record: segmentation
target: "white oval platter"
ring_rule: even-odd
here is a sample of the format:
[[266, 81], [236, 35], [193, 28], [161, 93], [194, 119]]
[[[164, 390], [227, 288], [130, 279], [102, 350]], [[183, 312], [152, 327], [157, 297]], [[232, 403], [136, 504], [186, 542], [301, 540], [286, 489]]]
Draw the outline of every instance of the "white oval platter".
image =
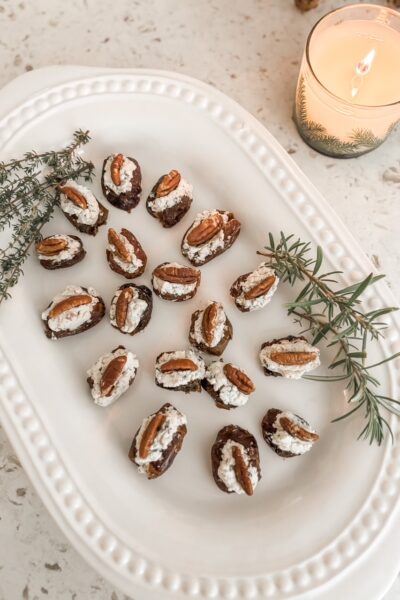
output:
[[[179, 241], [197, 211], [212, 207], [232, 210], [243, 223], [242, 235], [230, 251], [202, 268], [202, 285], [196, 298], [180, 306], [154, 299], [153, 318], [145, 331], [129, 339], [110, 327], [107, 317], [88, 333], [56, 342], [45, 339], [38, 316], [53, 295], [69, 283], [94, 286], [109, 304], [113, 291], [125, 281], [109, 269], [105, 259], [106, 227], [93, 239], [82, 234], [88, 254], [83, 262], [65, 271], [45, 272], [31, 256], [12, 299], [0, 308], [0, 417], [31, 478], [54, 518], [88, 561], [126, 593], [139, 598], [274, 598], [313, 597], [353, 568], [378, 541], [394, 515], [400, 488], [400, 439], [396, 422], [391, 420], [396, 442], [377, 449], [355, 440], [362, 425], [361, 415], [335, 425], [330, 421], [347, 409], [341, 385], [265, 379], [256, 359], [261, 342], [299, 331], [282, 306], [293, 297], [293, 291], [283, 284], [267, 309], [246, 315], [238, 312], [229, 298], [228, 289], [235, 278], [259, 263], [254, 251], [264, 246], [268, 231], [293, 233], [324, 247], [328, 267], [344, 270], [342, 281], [350, 284], [369, 273], [373, 268], [342, 223], [267, 130], [232, 100], [205, 84], [177, 74], [146, 70], [80, 72], [52, 82], [51, 70], [44, 71], [36, 93], [11, 110], [14, 97], [6, 88], [0, 95], [0, 113], [8, 112], [0, 122], [1, 159], [17, 156], [30, 149], [56, 148], [68, 142], [74, 128], [90, 129], [93, 140], [84, 152], [97, 165], [93, 190], [101, 200], [99, 175], [103, 157], [118, 150], [137, 158], [143, 170], [142, 203], [129, 215], [110, 206], [109, 225], [129, 228], [138, 236], [150, 258], [146, 273], [138, 281], [149, 284], [151, 270], [162, 261], [180, 259]], [[154, 359], [160, 351], [186, 347], [189, 315], [209, 298], [223, 301], [234, 328], [234, 338], [223, 357], [247, 368], [258, 388], [246, 406], [230, 412], [218, 410], [205, 392], [187, 396], [158, 389], [153, 382]], [[127, 457], [130, 442], [143, 417], [170, 400], [187, 415], [189, 433], [174, 465], [161, 479], [149, 482], [138, 474]], [[263, 477], [252, 499], [223, 494], [215, 485], [210, 472], [209, 450], [219, 428], [233, 422], [255, 433], [260, 449]], [[92, 405], [84, 374], [98, 356], [121, 343], [137, 353], [141, 365], [135, 386], [113, 406], [105, 410]], [[290, 408], [313, 423], [322, 439], [307, 456], [284, 461], [272, 453], [260, 436], [260, 421], [268, 407]], [[177, 167], [194, 186], [195, 200], [188, 216], [172, 230], [164, 230], [148, 215], [143, 201], [160, 174]], [[370, 360], [380, 359], [399, 348], [399, 317], [391, 315], [386, 339], [376, 345]], [[399, 362], [378, 369], [383, 391], [398, 397]], [[381, 282], [365, 295], [366, 307], [395, 303], [387, 287]], [[60, 213], [45, 228], [45, 233], [74, 230]], [[21, 84], [13, 89], [24, 99]], [[322, 351], [323, 363], [329, 361], [329, 353]]]

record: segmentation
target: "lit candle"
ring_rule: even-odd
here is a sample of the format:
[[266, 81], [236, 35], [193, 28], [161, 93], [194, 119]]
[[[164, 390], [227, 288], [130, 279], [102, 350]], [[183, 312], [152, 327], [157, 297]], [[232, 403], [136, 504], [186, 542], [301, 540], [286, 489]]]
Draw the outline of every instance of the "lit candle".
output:
[[319, 151], [332, 156], [345, 157], [357, 156], [375, 148], [384, 140], [400, 119], [400, 13], [382, 6], [362, 4], [345, 7], [332, 12], [319, 21], [310, 34], [301, 67], [296, 98], [295, 119], [300, 133], [307, 143]]

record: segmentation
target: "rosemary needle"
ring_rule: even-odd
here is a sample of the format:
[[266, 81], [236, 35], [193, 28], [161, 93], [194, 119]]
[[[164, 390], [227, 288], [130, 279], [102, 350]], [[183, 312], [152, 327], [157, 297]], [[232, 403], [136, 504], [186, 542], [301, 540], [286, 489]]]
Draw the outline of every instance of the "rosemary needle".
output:
[[313, 336], [313, 345], [325, 340], [329, 347], [335, 350], [334, 358], [329, 366], [330, 370], [339, 370], [338, 374], [317, 376], [305, 375], [306, 379], [331, 382], [336, 381], [344, 381], [350, 407], [348, 412], [338, 417], [335, 421], [343, 419], [361, 409], [366, 423], [358, 436], [379, 445], [384, 441], [385, 431], [392, 435], [386, 412], [400, 416], [400, 401], [383, 395], [378, 392], [380, 383], [371, 372], [375, 367], [398, 358], [400, 353], [394, 354], [375, 364], [367, 365], [368, 353], [367, 346], [369, 341], [376, 340], [382, 336], [386, 325], [381, 319], [386, 315], [398, 309], [394, 307], [384, 307], [366, 312], [361, 307], [361, 297], [366, 289], [381, 279], [385, 275], [370, 275], [356, 284], [340, 289], [333, 289], [332, 284], [337, 285], [336, 275], [341, 271], [321, 273], [323, 254], [321, 247], [317, 247], [316, 256], [311, 253], [311, 244], [281, 232], [277, 243], [270, 232], [269, 243], [259, 254], [266, 257], [268, 263], [277, 273], [283, 282], [288, 282], [292, 287], [297, 281], [306, 282], [295, 300], [287, 305], [288, 314], [294, 316], [297, 323]]

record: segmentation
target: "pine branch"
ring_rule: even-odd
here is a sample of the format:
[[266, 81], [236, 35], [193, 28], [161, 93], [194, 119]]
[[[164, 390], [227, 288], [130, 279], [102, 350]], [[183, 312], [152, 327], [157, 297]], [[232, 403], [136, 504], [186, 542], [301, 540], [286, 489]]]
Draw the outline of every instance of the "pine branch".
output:
[[359, 128], [353, 129], [350, 137], [358, 147], [374, 148], [381, 143], [381, 139], [376, 137], [371, 130]]
[[296, 112], [297, 116], [302, 123], [306, 122], [308, 118], [307, 111], [305, 88], [304, 78], [300, 76], [297, 92], [296, 102], [297, 108]]
[[364, 149], [374, 148], [380, 145], [397, 125], [398, 120], [391, 124], [387, 132], [382, 138], [378, 138], [370, 129], [355, 128], [348, 136], [349, 140], [342, 140], [336, 136], [329, 134], [325, 126], [309, 118], [307, 106], [305, 81], [303, 76], [301, 76], [297, 88], [295, 118], [299, 129], [303, 138], [316, 149], [324, 153], [332, 154], [349, 155], [358, 153]]

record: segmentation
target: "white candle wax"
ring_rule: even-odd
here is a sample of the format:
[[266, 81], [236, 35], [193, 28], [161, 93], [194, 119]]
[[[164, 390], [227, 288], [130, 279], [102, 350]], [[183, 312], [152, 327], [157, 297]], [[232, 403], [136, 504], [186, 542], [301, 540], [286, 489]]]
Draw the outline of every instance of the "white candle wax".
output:
[[[366, 106], [385, 105], [400, 101], [400, 33], [382, 23], [375, 21], [352, 20], [346, 21], [322, 31], [310, 44], [310, 62], [315, 74], [321, 83], [332, 93], [344, 100]], [[369, 70], [363, 75], [362, 70], [356, 68], [367, 58]]]

